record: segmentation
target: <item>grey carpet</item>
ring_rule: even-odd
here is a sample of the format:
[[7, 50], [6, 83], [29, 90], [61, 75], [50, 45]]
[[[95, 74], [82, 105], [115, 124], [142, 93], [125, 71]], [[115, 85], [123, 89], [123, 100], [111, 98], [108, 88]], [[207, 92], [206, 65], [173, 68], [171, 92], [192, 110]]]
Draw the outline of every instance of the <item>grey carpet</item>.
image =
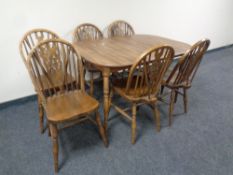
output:
[[[195, 78], [192, 89], [189, 92], [189, 108], [187, 114], [183, 114], [182, 101], [180, 97], [175, 107], [175, 115], [172, 127], [168, 127], [167, 110], [167, 105], [162, 104], [158, 105], [161, 112], [162, 128], [160, 133], [156, 132], [151, 110], [145, 106], [141, 107], [137, 117], [138, 126], [137, 130], [138, 134], [136, 145], [131, 145], [130, 140], [130, 127], [129, 123], [118, 116], [113, 109], [110, 113], [110, 117], [108, 133], [110, 143], [108, 148], [105, 148], [97, 132], [95, 126], [87, 123], [81, 124], [65, 130], [60, 133], [59, 142], [60, 147], [59, 158], [59, 174], [69, 175], [93, 175], [97, 174], [108, 175], [128, 175], [132, 174], [137, 175], [145, 174], [178, 175], [195, 175], [199, 174], [208, 175], [233, 175], [233, 93], [232, 94], [233, 85], [232, 77], [233, 73], [233, 48], [227, 48], [222, 50], [208, 53], [205, 57]], [[53, 163], [51, 141], [47, 134], [42, 135], [39, 133], [37, 105], [35, 98], [15, 104], [4, 106], [0, 110], [0, 175], [45, 175], [53, 174]], [[117, 97], [114, 99], [123, 105], [126, 104]], [[95, 94], [100, 98], [102, 94]], [[100, 93], [100, 89], [95, 91]]]

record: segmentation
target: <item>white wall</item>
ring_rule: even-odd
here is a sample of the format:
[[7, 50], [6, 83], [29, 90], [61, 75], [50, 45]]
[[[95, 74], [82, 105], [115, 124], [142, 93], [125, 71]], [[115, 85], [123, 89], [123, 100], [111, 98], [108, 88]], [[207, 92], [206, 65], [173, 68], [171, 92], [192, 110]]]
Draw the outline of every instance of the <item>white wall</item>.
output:
[[232, 18], [233, 14], [233, 0], [139, 0], [1, 0], [0, 13], [0, 19], [1, 23], [0, 32], [0, 83], [0, 103], [33, 94], [35, 94], [26, 70], [19, 54], [18, 47], [19, 42], [24, 33], [30, 29], [38, 27], [44, 27], [55, 31], [63, 38], [70, 40], [71, 38], [72, 29], [77, 25], [84, 22], [90, 22], [95, 24], [101, 28], [105, 28], [107, 24], [116, 19], [123, 19], [131, 23], [137, 33], [153, 34], [168, 37], [190, 43], [191, 44], [204, 37], [212, 39], [211, 48], [219, 47], [233, 43], [233, 22]]

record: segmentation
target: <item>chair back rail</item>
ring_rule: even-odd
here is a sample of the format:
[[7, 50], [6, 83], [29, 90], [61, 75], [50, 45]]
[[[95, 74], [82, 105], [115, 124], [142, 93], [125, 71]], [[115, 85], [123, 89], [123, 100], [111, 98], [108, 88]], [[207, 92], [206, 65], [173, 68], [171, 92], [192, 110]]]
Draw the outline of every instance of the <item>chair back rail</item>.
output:
[[116, 20], [118, 21], [115, 21], [109, 25], [108, 30], [108, 37], [121, 36], [130, 36], [135, 34], [133, 27], [128, 23], [126, 21], [120, 20]]

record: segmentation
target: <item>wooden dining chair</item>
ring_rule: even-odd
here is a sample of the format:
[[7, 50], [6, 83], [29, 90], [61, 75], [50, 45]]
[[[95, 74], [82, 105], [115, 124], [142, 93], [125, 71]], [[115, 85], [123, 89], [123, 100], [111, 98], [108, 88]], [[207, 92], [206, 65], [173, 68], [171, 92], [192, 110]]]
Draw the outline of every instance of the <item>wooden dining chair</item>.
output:
[[[58, 172], [58, 136], [59, 130], [66, 128], [74, 124], [88, 120], [98, 126], [99, 132], [106, 147], [108, 145], [106, 135], [101, 123], [100, 116], [98, 111], [99, 105], [98, 101], [91, 97], [85, 92], [82, 61], [80, 57], [71, 44], [60, 39], [50, 39], [52, 40], [47, 40], [40, 43], [33, 49], [29, 55], [27, 63], [28, 63], [29, 72], [34, 83], [33, 84], [39, 95], [42, 100], [42, 104], [45, 110], [50, 129], [53, 148], [54, 166], [55, 172]], [[58, 70], [59, 74], [54, 75]], [[70, 82], [75, 82], [71, 84]]]
[[[137, 106], [144, 104], [148, 104], [152, 109], [154, 113], [155, 120], [156, 126], [158, 133], [160, 130], [160, 114], [157, 108], [157, 94], [160, 88], [162, 79], [168, 67], [172, 61], [174, 55], [174, 51], [172, 47], [168, 46], [163, 46], [159, 47], [154, 47], [149, 49], [142, 54], [132, 66], [129, 71], [129, 74], [125, 74], [128, 76], [120, 76], [123, 78], [114, 79], [111, 92], [111, 97], [115, 93], [119, 94], [122, 97], [127, 100], [131, 104], [132, 108], [123, 109], [113, 103], [110, 98], [110, 103], [112, 107], [124, 117], [131, 122], [131, 130], [132, 134], [131, 139], [132, 144], [136, 143], [135, 142], [136, 136], [136, 110]], [[131, 116], [126, 112], [131, 109], [132, 114]]]
[[[163, 92], [164, 87], [171, 89], [169, 107], [169, 126], [171, 126], [173, 116], [174, 104], [176, 102], [178, 94], [182, 95], [183, 97], [184, 108], [184, 112], [187, 113], [187, 103], [188, 99], [187, 94], [187, 90], [192, 87], [191, 86], [194, 77], [197, 71], [204, 54], [208, 48], [210, 44], [210, 40], [206, 39], [203, 39], [195, 44], [188, 50], [186, 52], [180, 59], [171, 71], [166, 73], [169, 76], [165, 76], [165, 79], [163, 80], [161, 90], [161, 95]], [[179, 91], [182, 90], [183, 92]]]
[[131, 36], [135, 34], [135, 33], [132, 26], [128, 23], [125, 21], [122, 20], [118, 20], [113, 22], [109, 25], [108, 30], [108, 37], [111, 38], [109, 37], [122, 36]]
[[[27, 59], [29, 54], [34, 47], [39, 43], [47, 39], [56, 39], [60, 37], [55, 33], [49, 30], [45, 29], [34, 29], [29, 31], [23, 36], [23, 37], [19, 45], [19, 48], [21, 56], [24, 62], [26, 67], [27, 67]], [[44, 131], [43, 120], [44, 122], [44, 111], [41, 102], [41, 98], [40, 100], [39, 95], [37, 95], [38, 103], [39, 118], [40, 124], [40, 132], [43, 133]]]
[[[88, 23], [84, 23], [76, 27], [75, 32], [74, 30], [73, 41], [75, 42], [89, 40], [96, 40], [103, 39], [103, 35], [99, 28], [96, 26], [92, 24]], [[101, 74], [102, 73], [91, 64], [87, 62], [83, 59], [84, 64], [85, 68], [86, 71], [87, 69], [90, 73], [90, 93], [93, 97], [94, 87], [94, 74], [97, 73]]]

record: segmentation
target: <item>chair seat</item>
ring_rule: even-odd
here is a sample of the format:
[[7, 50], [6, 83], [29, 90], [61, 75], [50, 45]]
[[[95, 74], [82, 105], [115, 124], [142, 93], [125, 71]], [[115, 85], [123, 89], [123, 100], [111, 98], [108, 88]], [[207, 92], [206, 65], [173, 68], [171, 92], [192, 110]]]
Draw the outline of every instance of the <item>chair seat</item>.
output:
[[178, 73], [178, 69], [174, 74], [172, 78], [171, 78], [169, 82], [166, 82], [168, 78], [171, 73], [171, 71], [173, 70], [169, 69], [168, 70], [165, 74], [164, 79], [163, 79], [161, 84], [170, 88], [180, 88], [184, 87], [189, 88], [191, 87], [191, 82], [189, 81], [185, 81], [181, 83], [177, 84], [175, 83]]
[[168, 83], [167, 84], [165, 80], [163, 80], [161, 84], [164, 86], [168, 87], [169, 88], [173, 88], [171, 89], [175, 88], [173, 89], [180, 88], [186, 88], [187, 89], [191, 87], [191, 82], [187, 82], [186, 80], [186, 82], [182, 82], [182, 83], [176, 85], [172, 84], [174, 81], [172, 81]]
[[[153, 98], [149, 99], [147, 93], [148, 89], [149, 88], [145, 85], [140, 88], [134, 88], [135, 86], [136, 80], [136, 76], [132, 78], [131, 86], [127, 94], [126, 95], [126, 90], [127, 78], [117, 79], [113, 81], [113, 88], [115, 92], [129, 100], [134, 101], [138, 101], [142, 100], [147, 101], [156, 100], [156, 99], [155, 95]], [[142, 93], [142, 95], [139, 97], [134, 97], [138, 92]], [[144, 97], [142, 91], [145, 95]]]
[[177, 68], [177, 71], [175, 72], [174, 73], [170, 81], [168, 82], [166, 82], [168, 78], [173, 70], [175, 66], [173, 63], [168, 69], [166, 72], [162, 81], [162, 85], [166, 86], [170, 88], [183, 88], [181, 87], [190, 88], [191, 86], [191, 82], [189, 81], [188, 80], [178, 84], [175, 84], [176, 79], [179, 72]]
[[79, 117], [79, 115], [83, 116], [97, 109], [99, 105], [98, 101], [93, 98], [86, 93], [79, 90], [75, 90], [77, 91], [68, 92], [56, 96], [50, 97], [47, 98], [46, 109], [47, 117], [49, 121], [57, 123], [66, 121], [73, 120]]

